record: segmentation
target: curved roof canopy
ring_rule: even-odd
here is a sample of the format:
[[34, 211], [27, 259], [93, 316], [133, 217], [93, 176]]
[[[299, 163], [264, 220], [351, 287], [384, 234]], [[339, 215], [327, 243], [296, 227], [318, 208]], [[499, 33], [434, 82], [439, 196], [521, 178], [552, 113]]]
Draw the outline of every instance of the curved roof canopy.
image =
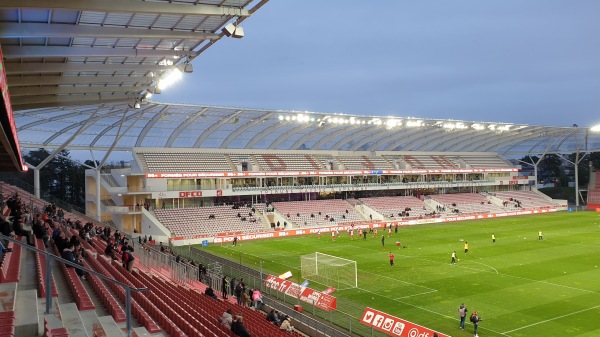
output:
[[585, 127], [557, 127], [485, 122], [413, 118], [350, 115], [190, 105], [180, 105], [151, 102], [144, 102], [139, 109], [130, 108], [128, 104], [106, 104], [17, 111], [15, 115], [21, 146], [25, 148], [58, 148], [64, 145], [69, 149], [130, 151], [135, 147], [230, 149], [361, 151], [481, 152], [495, 152], [508, 156], [549, 153], [572, 153], [578, 150], [584, 152], [600, 151], [600, 133]]
[[220, 29], [230, 22], [241, 23], [269, 0], [238, 0], [1, 0], [0, 5], [0, 43], [2, 47], [13, 110], [22, 110], [31, 108], [113, 102], [139, 102], [150, 92], [154, 92], [160, 80], [176, 70], [191, 72], [193, 67], [188, 63], [224, 36]]

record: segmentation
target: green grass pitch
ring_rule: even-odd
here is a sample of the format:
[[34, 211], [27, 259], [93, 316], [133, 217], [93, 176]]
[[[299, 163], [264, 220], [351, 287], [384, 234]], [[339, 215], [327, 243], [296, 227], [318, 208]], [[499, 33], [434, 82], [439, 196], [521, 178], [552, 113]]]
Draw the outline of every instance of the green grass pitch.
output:
[[[386, 239], [386, 246], [382, 247], [381, 240], [370, 235], [366, 241], [357, 236], [352, 241], [346, 232], [333, 243], [328, 232], [319, 239], [315, 235], [256, 241], [239, 242], [238, 247], [213, 245], [207, 249], [216, 254], [228, 257], [245, 265], [258, 267], [258, 261], [263, 261], [263, 270], [277, 275], [291, 269], [294, 275], [293, 281], [300, 283], [300, 255], [312, 253], [316, 251], [358, 261], [358, 288], [333, 292], [338, 299], [338, 310], [357, 318], [351, 325], [360, 331], [358, 320], [364, 308], [368, 306], [453, 336], [472, 336], [472, 325], [467, 321], [466, 331], [459, 330], [457, 308], [464, 302], [470, 311], [478, 311], [483, 320], [480, 324], [479, 335], [483, 337], [600, 336], [600, 213], [588, 212], [562, 212], [558, 213], [450, 223], [399, 227], [399, 232]], [[396, 255], [396, 268], [390, 267], [388, 257], [390, 250]], [[456, 251], [459, 262], [455, 265], [450, 264], [451, 251]], [[469, 252], [464, 254], [462, 240], [469, 242]], [[538, 241], [538, 229], [543, 232], [544, 240]], [[496, 234], [497, 243], [492, 245], [491, 234]], [[395, 241], [401, 241], [405, 248], [395, 247]], [[323, 289], [311, 282], [312, 287]]]

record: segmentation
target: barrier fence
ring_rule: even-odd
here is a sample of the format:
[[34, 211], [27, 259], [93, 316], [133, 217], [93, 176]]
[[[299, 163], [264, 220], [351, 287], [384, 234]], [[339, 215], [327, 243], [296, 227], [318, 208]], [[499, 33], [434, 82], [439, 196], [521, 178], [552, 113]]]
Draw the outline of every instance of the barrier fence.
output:
[[[243, 278], [247, 287], [254, 289], [260, 289], [264, 296], [263, 300], [265, 304], [276, 309], [284, 312], [290, 316], [294, 322], [299, 322], [311, 328], [316, 335], [320, 334], [343, 337], [348, 336], [388, 336], [362, 324], [359, 320], [365, 308], [363, 304], [358, 304], [344, 298], [337, 298], [337, 310], [331, 311], [324, 311], [311, 304], [300, 301], [297, 297], [293, 297], [266, 287], [265, 286], [266, 275], [270, 274], [278, 274], [274, 271], [262, 270], [262, 262], [252, 268], [245, 265], [245, 255], [240, 253], [238, 261], [226, 259], [193, 247], [186, 246], [184, 247], [173, 247], [174, 251], [187, 259], [192, 259], [208, 267], [216, 265], [220, 266], [221, 274], [208, 272], [203, 278], [206, 284], [210, 284], [216, 291], [221, 292], [221, 277], [225, 275], [236, 282]], [[290, 308], [295, 305], [303, 306], [303, 312], [294, 311]], [[252, 260], [247, 256], [248, 261]], [[230, 296], [231, 291], [227, 291]]]

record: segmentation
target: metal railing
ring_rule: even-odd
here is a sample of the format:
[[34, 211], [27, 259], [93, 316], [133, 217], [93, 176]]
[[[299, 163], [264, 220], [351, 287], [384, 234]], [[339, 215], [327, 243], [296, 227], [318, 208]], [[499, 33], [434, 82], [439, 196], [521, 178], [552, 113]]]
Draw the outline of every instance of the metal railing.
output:
[[[76, 212], [81, 214], [85, 214], [85, 210], [82, 208], [71, 204], [63, 200], [53, 196], [47, 192], [40, 190], [40, 198], [49, 203], [55, 204], [56, 206], [65, 210], [72, 213]], [[32, 195], [35, 195], [35, 187], [22, 180], [14, 178], [1, 179], [8, 184], [18, 188]]]
[[171, 279], [183, 285], [186, 285], [191, 282], [200, 280], [200, 272], [198, 267], [183, 263], [176, 262], [176, 257], [170, 254], [162, 253], [154, 249], [150, 249], [144, 246], [136, 251], [136, 255], [139, 257], [142, 264], [149, 268], [169, 270]]
[[132, 331], [131, 300], [131, 291], [140, 292], [150, 290], [147, 288], [139, 288], [133, 287], [106, 276], [93, 270], [84, 267], [76, 263], [64, 259], [47, 252], [28, 245], [9, 237], [0, 234], [0, 238], [9, 241], [35, 253], [45, 255], [45, 260], [46, 276], [44, 282], [45, 282], [46, 296], [46, 306], [45, 313], [48, 314], [52, 313], [52, 273], [51, 262], [54, 261], [65, 264], [95, 276], [101, 279], [118, 285], [124, 288], [126, 295], [125, 303], [126, 325], [126, 331], [127, 337], [132, 337]]
[[[263, 294], [263, 300], [265, 304], [278, 310], [285, 312], [295, 321], [304, 324], [315, 332], [331, 336], [385, 336], [359, 323], [361, 314], [364, 310], [364, 306], [357, 306], [338, 297], [338, 309], [342, 307], [353, 312], [349, 313], [338, 310], [326, 312], [308, 303], [300, 302], [298, 298], [287, 295], [265, 287], [267, 273], [263, 273], [262, 264], [255, 269], [244, 265], [243, 255], [239, 254], [239, 261], [229, 260], [212, 254], [202, 250], [191, 247], [181, 246], [183, 247], [173, 247], [174, 251], [186, 258], [192, 259], [207, 266], [217, 263], [221, 266], [222, 273], [230, 278], [235, 278], [237, 283], [242, 278], [247, 286], [253, 289], [260, 289]], [[216, 291], [221, 289], [220, 279], [212, 280], [209, 273], [204, 281], [212, 286]], [[295, 305], [303, 305], [304, 314], [291, 309]]]

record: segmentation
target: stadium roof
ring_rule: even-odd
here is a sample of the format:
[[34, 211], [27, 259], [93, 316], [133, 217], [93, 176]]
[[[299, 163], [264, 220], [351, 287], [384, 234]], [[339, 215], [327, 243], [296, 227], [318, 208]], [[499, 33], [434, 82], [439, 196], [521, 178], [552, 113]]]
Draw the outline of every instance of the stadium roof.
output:
[[[169, 77], [194, 70], [190, 62], [225, 35], [221, 29], [230, 23], [240, 24], [269, 0], [19, 0], [1, 0], [0, 5], [0, 42], [4, 65], [1, 69], [4, 108], [0, 113], [0, 171], [23, 170], [18, 142], [13, 132], [12, 111], [36, 108], [126, 102], [134, 106], [153, 93], [157, 93]], [[241, 35], [235, 29], [233, 35]]]
[[58, 148], [62, 146], [72, 150], [103, 150], [130, 151], [135, 147], [234, 149], [356, 151], [478, 152], [494, 152], [507, 156], [536, 155], [546, 153], [600, 152], [600, 133], [586, 127], [557, 127], [514, 124], [433, 119], [351, 115], [209, 106], [170, 104], [151, 102], [143, 102], [140, 109], [131, 108], [128, 104], [112, 103], [18, 111], [15, 115], [21, 146], [25, 148]]
[[224, 36], [220, 29], [232, 21], [240, 23], [268, 1], [239, 0], [66, 0], [1, 0], [0, 5], [0, 37], [13, 110], [43, 107], [112, 102], [126, 102], [133, 103], [142, 99], [148, 91], [154, 91], [159, 82], [176, 69], [188, 72], [192, 71], [191, 61]]

